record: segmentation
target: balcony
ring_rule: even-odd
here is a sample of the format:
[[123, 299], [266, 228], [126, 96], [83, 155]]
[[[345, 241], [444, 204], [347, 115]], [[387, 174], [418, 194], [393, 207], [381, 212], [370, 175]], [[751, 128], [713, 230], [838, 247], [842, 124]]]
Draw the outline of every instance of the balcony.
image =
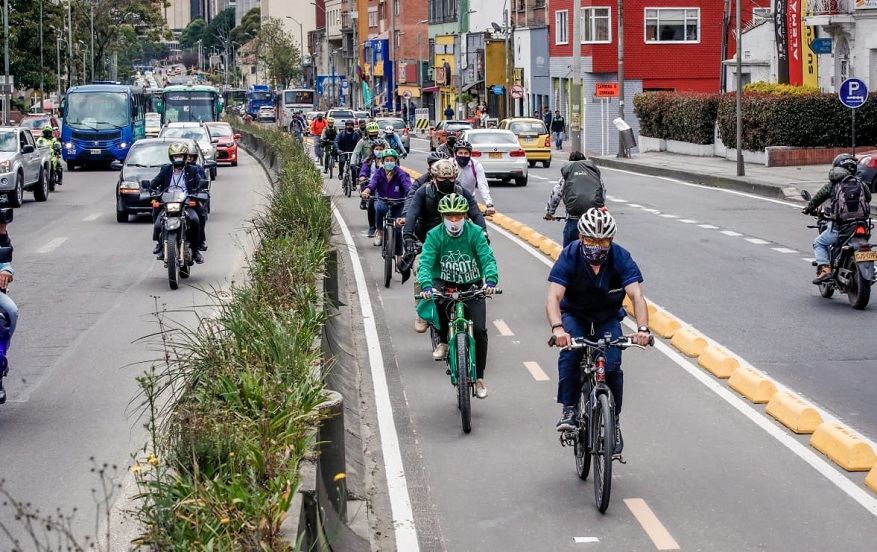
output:
[[855, 21], [855, 0], [808, 0], [805, 21], [807, 25], [826, 26], [830, 26], [850, 24]]
[[356, 20], [357, 19], [351, 16], [355, 14], [349, 11], [348, 11], [343, 11], [341, 19], [341, 33], [349, 33], [353, 32]]

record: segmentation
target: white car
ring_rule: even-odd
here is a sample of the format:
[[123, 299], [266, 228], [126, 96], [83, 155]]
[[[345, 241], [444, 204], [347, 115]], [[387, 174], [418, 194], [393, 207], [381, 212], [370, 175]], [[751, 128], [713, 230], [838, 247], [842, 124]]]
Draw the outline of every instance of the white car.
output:
[[[212, 138], [206, 125], [195, 122], [172, 122], [166, 124], [161, 130], [159, 134], [159, 138], [181, 138], [190, 139], [196, 141], [201, 149], [205, 160], [211, 160], [215, 161], [216, 153], [216, 146], [218, 139]], [[215, 180], [216, 176], [216, 166], [210, 168], [209, 175], [211, 180]]]
[[521, 146], [515, 134], [508, 130], [490, 129], [471, 129], [463, 131], [461, 139], [470, 142], [472, 147], [471, 157], [478, 160], [484, 169], [486, 178], [500, 180], [504, 183], [508, 183], [513, 180], [517, 186], [526, 186], [528, 182], [528, 163], [526, 157], [526, 153]]
[[258, 109], [257, 115], [257, 121], [275, 121], [276, 117], [275, 110], [273, 106], [263, 106]]

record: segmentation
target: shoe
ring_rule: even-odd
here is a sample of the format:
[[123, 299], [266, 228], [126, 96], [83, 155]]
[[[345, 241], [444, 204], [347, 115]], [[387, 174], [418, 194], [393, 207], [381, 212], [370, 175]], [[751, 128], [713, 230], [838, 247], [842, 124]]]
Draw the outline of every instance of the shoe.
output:
[[376, 231], [375, 228], [371, 228], [371, 226], [368, 230], [368, 232], [367, 236], [370, 238], [374, 238], [375, 236]]
[[447, 356], [449, 347], [447, 343], [440, 343], [432, 353], [433, 359], [437, 361], [445, 360]]
[[428, 323], [426, 320], [419, 317], [416, 317], [414, 324], [414, 328], [417, 333], [425, 333], [428, 328]]
[[817, 269], [817, 277], [811, 283], [819, 285], [832, 277], [832, 271], [829, 265], [819, 265]]
[[622, 435], [620, 428], [620, 421], [618, 416], [616, 414], [615, 425], [615, 442], [613, 455], [620, 455], [623, 449], [624, 443]]
[[2, 380], [8, 373], [8, 362], [5, 356], [0, 358], [0, 405], [5, 404], [7, 396], [5, 390], [3, 387]]
[[208, 246], [206, 242], [206, 241], [200, 244], [198, 248], [199, 251], [205, 252], [208, 250]]
[[327, 174], [328, 172], [327, 168], [326, 170], [325, 168], [322, 172], [324, 173], [322, 174]]
[[152, 252], [154, 255], [158, 255], [160, 252], [161, 254], [162, 248], [160, 241], [158, 244], [157, 242]]
[[7, 396], [6, 393], [5, 389], [3, 388], [2, 379], [0, 379], [0, 405], [5, 404]]
[[559, 432], [575, 430], [576, 424], [576, 420], [577, 414], [575, 406], [563, 406], [562, 415], [556, 426], [556, 430]]
[[162, 249], [161, 248], [156, 256], [156, 259], [160, 261], [164, 261], [165, 259], [164, 250]]
[[381, 246], [382, 244], [382, 234], [376, 232], [374, 237], [374, 241], [373, 242], [374, 246]]
[[204, 259], [200, 251], [196, 250], [197, 251], [194, 251], [193, 259], [195, 263], [199, 264], [203, 264], [204, 263]]
[[483, 378], [477, 378], [475, 384], [475, 393], [477, 398], [482, 399], [487, 398], [488, 394]]

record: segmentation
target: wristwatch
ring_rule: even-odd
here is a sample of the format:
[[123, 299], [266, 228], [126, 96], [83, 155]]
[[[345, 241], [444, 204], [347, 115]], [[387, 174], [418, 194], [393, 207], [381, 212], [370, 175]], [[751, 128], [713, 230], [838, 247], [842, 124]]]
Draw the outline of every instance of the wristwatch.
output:
[[637, 328], [637, 331], [641, 333], [649, 333], [650, 335], [650, 329], [647, 327], [649, 326], [642, 325]]

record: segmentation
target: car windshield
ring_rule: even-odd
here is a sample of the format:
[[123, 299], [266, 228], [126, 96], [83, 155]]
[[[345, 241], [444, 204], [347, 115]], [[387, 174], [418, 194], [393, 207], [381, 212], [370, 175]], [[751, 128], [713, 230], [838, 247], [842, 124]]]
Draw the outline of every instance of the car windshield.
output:
[[224, 137], [229, 137], [233, 135], [231, 127], [226, 125], [214, 125], [210, 127], [210, 132], [211, 136]]
[[474, 145], [495, 144], [502, 144], [517, 145], [518, 143], [517, 139], [513, 134], [504, 132], [484, 132], [480, 133], [471, 133], [466, 136], [467, 140]]
[[19, 148], [16, 133], [12, 132], [2, 132], [0, 135], [0, 151], [5, 152], [18, 152]]
[[145, 166], [149, 167], [156, 166], [161, 166], [170, 162], [168, 156], [168, 151], [169, 143], [165, 142], [157, 142], [145, 144], [141, 142], [133, 144], [130, 149], [125, 162], [128, 165]]
[[354, 118], [353, 112], [348, 110], [336, 110], [332, 111], [330, 116], [334, 118]]
[[65, 124], [75, 128], [96, 129], [120, 128], [129, 124], [131, 116], [130, 101], [126, 92], [77, 92], [68, 94], [68, 100]]
[[24, 128], [33, 129], [41, 129], [45, 126], [50, 125], [50, 119], [25, 119], [21, 121], [20, 126]]
[[455, 131], [467, 129], [471, 129], [472, 125], [469, 123], [448, 123], [445, 128], [446, 130]]
[[404, 121], [400, 119], [380, 119], [376, 121], [382, 129], [388, 125], [392, 126], [396, 129], [403, 129], [405, 126]]
[[161, 137], [178, 138], [192, 139], [198, 141], [207, 141], [208, 139], [207, 134], [203, 128], [199, 127], [165, 127], [161, 133]]
[[535, 134], [539, 135], [548, 133], [544, 124], [545, 123], [533, 121], [534, 122], [515, 122], [510, 124], [510, 130], [516, 134]]

